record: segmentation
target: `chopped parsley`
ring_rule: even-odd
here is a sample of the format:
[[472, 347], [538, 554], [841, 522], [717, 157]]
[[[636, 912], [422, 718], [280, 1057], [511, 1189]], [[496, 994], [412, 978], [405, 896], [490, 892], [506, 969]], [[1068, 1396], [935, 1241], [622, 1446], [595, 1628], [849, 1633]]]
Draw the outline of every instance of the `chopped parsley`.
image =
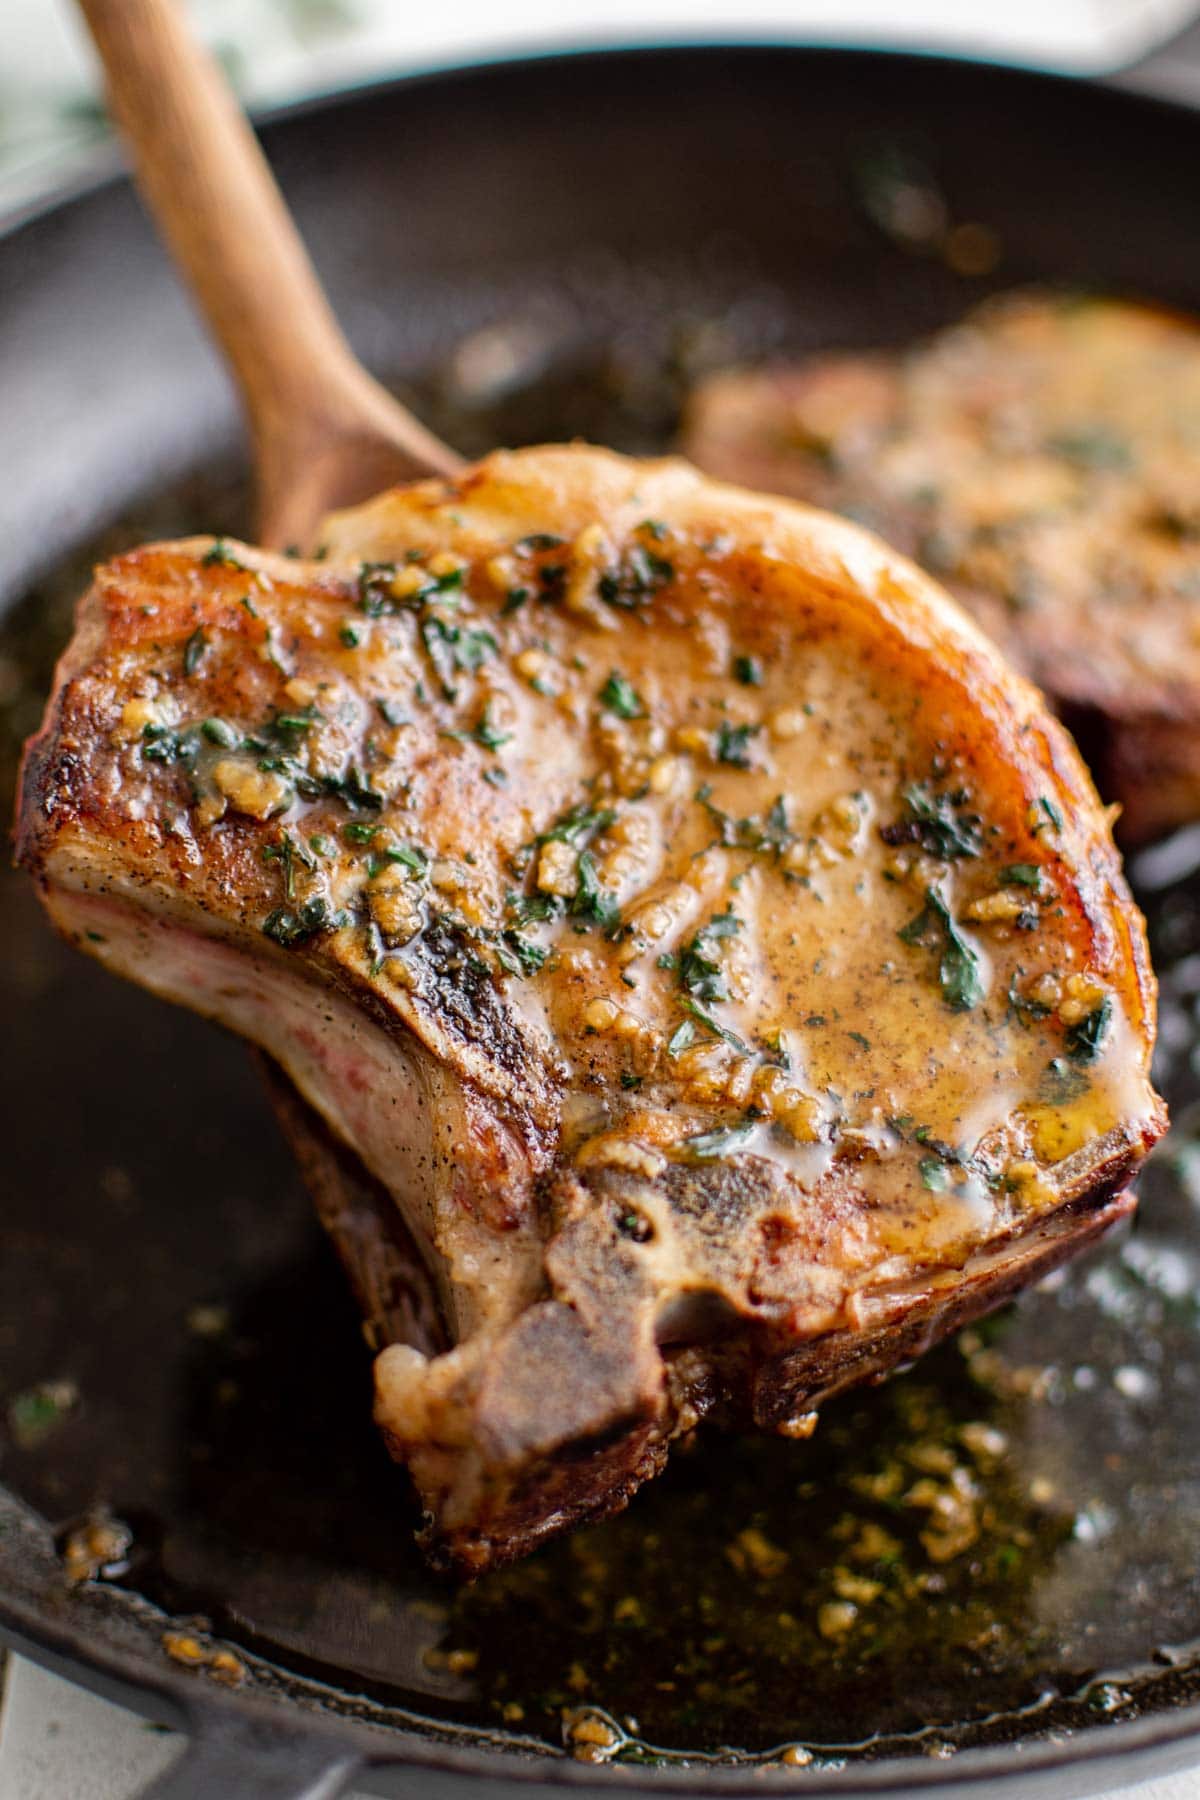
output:
[[305, 941], [322, 932], [339, 928], [352, 922], [352, 915], [346, 910], [332, 912], [325, 896], [318, 896], [309, 900], [297, 909], [279, 908], [272, 912], [264, 922], [262, 928], [264, 935], [282, 947], [290, 948]]
[[727, 1043], [744, 1055], [751, 1055], [750, 1047], [734, 1032], [721, 1024], [692, 998], [685, 995], [681, 1003], [692, 1017], [714, 1036]]
[[638, 543], [628, 549], [617, 566], [604, 572], [600, 577], [599, 590], [601, 597], [610, 604], [627, 609], [634, 609], [650, 599], [674, 579], [675, 569], [671, 562]]
[[965, 810], [971, 797], [965, 788], [946, 793], [933, 793], [926, 783], [912, 783], [903, 792], [904, 816], [899, 822], [881, 828], [880, 837], [892, 846], [915, 842], [928, 854], [941, 860], [978, 857], [982, 846], [981, 821], [977, 813]]
[[745, 1122], [736, 1126], [715, 1129], [684, 1140], [684, 1147], [692, 1157], [701, 1160], [714, 1160], [728, 1155], [743, 1145], [754, 1131], [754, 1122]]
[[500, 729], [492, 720], [490, 701], [485, 707], [476, 725], [470, 729], [450, 729], [442, 731], [440, 735], [446, 738], [475, 743], [493, 753], [512, 740], [514, 734]]
[[589, 808], [586, 803], [580, 803], [571, 809], [532, 842], [535, 848], [554, 841], [580, 846], [586, 845], [595, 836], [614, 822], [617, 814], [612, 810], [604, 808], [597, 809]]
[[999, 872], [999, 880], [1005, 884], [1025, 886], [1037, 890], [1042, 884], [1042, 870], [1040, 865], [1027, 863], [1005, 865]]
[[694, 998], [709, 1001], [724, 1001], [730, 997], [726, 978], [719, 964], [708, 954], [711, 943], [734, 935], [741, 929], [741, 922], [731, 911], [713, 917], [679, 953], [677, 966], [680, 985]]
[[309, 870], [316, 869], [316, 860], [311, 851], [295, 839], [289, 831], [284, 828], [275, 843], [263, 846], [262, 857], [264, 862], [280, 861], [283, 869], [285, 896], [290, 900], [295, 897], [295, 868], [297, 863]]
[[763, 686], [764, 676], [761, 662], [753, 656], [741, 654], [733, 658], [733, 673], [737, 681], [746, 686], [759, 687]]
[[760, 725], [754, 724], [731, 725], [728, 721], [722, 721], [717, 730], [715, 742], [715, 755], [720, 762], [743, 769], [751, 768], [750, 739], [762, 730]]
[[645, 710], [642, 700], [629, 681], [614, 669], [600, 691], [600, 700], [602, 705], [622, 718], [628, 720], [642, 716]]
[[203, 627], [199, 626], [194, 630], [185, 643], [183, 654], [183, 667], [185, 675], [190, 677], [196, 672], [207, 648], [209, 642]]
[[212, 543], [201, 559], [202, 566], [223, 566], [241, 570], [246, 566], [230, 549], [225, 539], [219, 536], [214, 538]]
[[413, 876], [424, 877], [429, 865], [429, 857], [420, 847], [404, 845], [384, 847], [367, 860], [367, 877], [372, 880], [389, 866], [398, 865], [405, 867]]
[[231, 749], [239, 747], [242, 741], [242, 734], [225, 720], [218, 717], [212, 717], [204, 720], [201, 725], [202, 734], [209, 742], [222, 748]]
[[142, 733], [142, 756], [146, 761], [178, 764], [190, 771], [194, 766], [200, 752], [200, 731], [195, 726], [176, 729], [163, 724], [151, 722], [144, 725]]
[[984, 993], [978, 955], [958, 929], [942, 897], [934, 887], [927, 887], [923, 911], [899, 931], [898, 935], [904, 943], [938, 950], [938, 980], [945, 1003], [954, 1011], [969, 1010], [982, 1000]]
[[1037, 803], [1037, 808], [1044, 816], [1044, 820], [1039, 822], [1033, 827], [1034, 835], [1051, 828], [1057, 832], [1061, 832], [1064, 826], [1064, 819], [1058, 807], [1046, 796], [1039, 796]]
[[547, 954], [546, 949], [524, 937], [514, 929], [510, 928], [500, 934], [494, 946], [497, 959], [506, 972], [516, 975], [529, 975], [538, 971], [544, 964]]
[[1068, 1056], [1077, 1063], [1091, 1063], [1098, 1057], [1111, 1024], [1112, 1014], [1112, 1001], [1108, 995], [1083, 1019], [1068, 1029], [1065, 1039]]
[[725, 847], [742, 849], [760, 853], [773, 853], [777, 856], [795, 840], [795, 833], [790, 829], [786, 798], [781, 795], [777, 797], [764, 816], [735, 819], [711, 802], [711, 786], [705, 784], [696, 791], [694, 798], [703, 806], [720, 833], [719, 841]]
[[619, 923], [620, 911], [616, 896], [601, 887], [594, 859], [590, 851], [582, 850], [576, 860], [577, 889], [569, 904], [569, 912], [573, 915], [609, 930]]

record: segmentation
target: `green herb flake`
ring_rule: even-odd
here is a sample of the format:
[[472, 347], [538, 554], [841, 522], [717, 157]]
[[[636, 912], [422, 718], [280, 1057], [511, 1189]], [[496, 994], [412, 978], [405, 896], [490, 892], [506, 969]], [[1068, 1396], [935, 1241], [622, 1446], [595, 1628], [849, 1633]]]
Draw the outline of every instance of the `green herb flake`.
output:
[[297, 909], [279, 908], [268, 915], [262, 926], [263, 934], [284, 948], [291, 948], [325, 931], [338, 929], [352, 922], [352, 915], [346, 910], [332, 911], [327, 900], [322, 896], [316, 896]]
[[183, 653], [183, 667], [185, 675], [189, 677], [196, 672], [207, 648], [209, 641], [203, 627], [199, 625], [186, 641]]
[[624, 719], [629, 720], [642, 716], [645, 710], [642, 700], [629, 681], [614, 669], [600, 691], [601, 705]]
[[761, 662], [755, 657], [740, 653], [733, 660], [733, 673], [736, 680], [743, 685], [754, 687], [762, 687], [764, 680], [764, 674]]
[[238, 747], [241, 742], [241, 733], [226, 721], [218, 717], [211, 717], [202, 722], [201, 729], [204, 736], [209, 742], [222, 748], [231, 749]]
[[702, 1007], [692, 997], [684, 997], [681, 1004], [709, 1033], [729, 1044], [743, 1055], [751, 1055], [750, 1047], [732, 1030], [724, 1026]]
[[934, 793], [926, 783], [911, 783], [903, 792], [904, 817], [896, 823], [881, 828], [880, 835], [884, 842], [894, 846], [909, 843], [917, 844], [930, 855], [942, 861], [978, 857], [982, 846], [981, 821], [978, 814], [967, 810], [970, 795], [962, 789], [944, 793]]
[[390, 583], [397, 574], [396, 564], [389, 562], [365, 561], [360, 563], [357, 575], [357, 588], [360, 606], [367, 617], [376, 618], [394, 610], [395, 604], [389, 592]]
[[984, 987], [977, 953], [959, 931], [942, 897], [934, 887], [925, 890], [925, 905], [921, 913], [900, 930], [898, 936], [907, 944], [936, 949], [938, 953], [938, 981], [946, 1004], [954, 1011], [970, 1010], [984, 998]]
[[526, 938], [514, 929], [508, 928], [501, 933], [496, 945], [497, 958], [509, 973], [528, 976], [540, 970], [545, 963], [548, 953], [545, 947]]
[[342, 645], [348, 649], [358, 648], [362, 641], [360, 629], [354, 623], [346, 621], [339, 628], [339, 638]]
[[1068, 1054], [1073, 1061], [1079, 1063], [1091, 1063], [1098, 1058], [1111, 1024], [1113, 1007], [1111, 997], [1107, 996], [1083, 1019], [1068, 1029], [1065, 1036], [1065, 1042]]
[[716, 1129], [685, 1139], [684, 1146], [691, 1157], [700, 1160], [716, 1160], [729, 1155], [741, 1147], [748, 1140], [754, 1129], [754, 1122], [747, 1122], [736, 1126]]
[[1036, 890], [1042, 885], [1042, 870], [1040, 865], [1027, 863], [1005, 865], [999, 872], [1000, 883], [1004, 884], [1024, 886]]
[[1044, 816], [1044, 822], [1040, 822], [1034, 826], [1034, 835], [1051, 828], [1057, 832], [1061, 832], [1064, 827], [1063, 815], [1057, 806], [1047, 796], [1039, 796], [1037, 803], [1038, 808]]
[[225, 539], [219, 536], [214, 538], [212, 543], [201, 559], [201, 566], [221, 566], [243, 570], [246, 566], [230, 549]]
[[539, 848], [552, 841], [556, 841], [582, 847], [615, 821], [616, 812], [608, 808], [592, 809], [583, 802], [572, 808], [533, 841], [532, 848]]
[[491, 711], [490, 705], [485, 708], [474, 734], [476, 741], [485, 749], [494, 752], [510, 741], [515, 734], [501, 730], [491, 722]]
[[723, 720], [717, 730], [715, 742], [715, 754], [719, 762], [742, 769], [749, 769], [752, 765], [750, 741], [761, 730], [761, 726], [749, 723], [735, 726]]
[[301, 736], [306, 734], [322, 716], [311, 705], [301, 711], [277, 714], [271, 724], [272, 731], [287, 736]]
[[424, 877], [429, 865], [429, 858], [423, 850], [414, 846], [403, 845], [385, 847], [368, 860], [368, 876], [372, 880], [387, 867], [397, 865], [404, 867], [417, 877]]
[[627, 551], [617, 566], [605, 571], [598, 583], [600, 596], [609, 604], [632, 610], [652, 599], [654, 595], [675, 578], [674, 564], [639, 544], [634, 544]]
[[683, 1019], [667, 1043], [667, 1052], [673, 1059], [677, 1058], [696, 1041], [697, 1031], [695, 1023], [690, 1019]]
[[950, 1182], [949, 1170], [944, 1162], [936, 1157], [922, 1157], [919, 1162], [918, 1167], [923, 1186], [930, 1192], [939, 1193], [946, 1191]]
[[697, 1000], [724, 1001], [730, 997], [726, 978], [719, 964], [708, 953], [710, 942], [734, 936], [741, 929], [741, 921], [731, 912], [715, 915], [679, 952], [677, 962], [680, 985]]
[[620, 911], [616, 896], [601, 887], [594, 858], [589, 850], [580, 851], [576, 861], [577, 891], [571, 900], [568, 909], [571, 915], [589, 921], [609, 931], [619, 923]]

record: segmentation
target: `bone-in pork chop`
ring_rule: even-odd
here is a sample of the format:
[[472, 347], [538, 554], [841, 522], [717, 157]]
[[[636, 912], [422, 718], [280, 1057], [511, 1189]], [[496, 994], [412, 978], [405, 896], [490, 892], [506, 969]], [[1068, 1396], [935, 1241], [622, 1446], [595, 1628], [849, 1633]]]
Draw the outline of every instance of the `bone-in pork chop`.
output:
[[432, 1553], [468, 1572], [520, 1555], [549, 1533], [615, 1509], [705, 1415], [803, 1438], [828, 1394], [887, 1369], [1060, 1261], [1130, 1209], [1129, 1181], [1165, 1120], [1147, 1077], [1155, 994], [1142, 929], [1089, 778], [1063, 728], [933, 583], [862, 530], [819, 513], [713, 484], [678, 462], [637, 462], [579, 447], [495, 454], [457, 481], [400, 489], [328, 522], [322, 560], [303, 562], [211, 538], [147, 547], [99, 569], [26, 764], [18, 847], [60, 929], [107, 965], [262, 1045], [373, 1178], [349, 1206], [321, 1205], [373, 1313], [406, 1338], [379, 1350], [375, 1415], [420, 1491]]

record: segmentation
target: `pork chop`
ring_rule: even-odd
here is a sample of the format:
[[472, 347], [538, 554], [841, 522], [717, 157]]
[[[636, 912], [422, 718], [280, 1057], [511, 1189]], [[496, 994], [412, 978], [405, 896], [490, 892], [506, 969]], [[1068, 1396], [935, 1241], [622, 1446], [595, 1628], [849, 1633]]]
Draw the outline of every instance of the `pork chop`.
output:
[[238, 1031], [271, 1054], [323, 1125], [290, 1107], [316, 1193], [375, 1330], [377, 1420], [420, 1491], [430, 1553], [469, 1574], [521, 1554], [550, 1533], [616, 1509], [703, 1417], [805, 1437], [828, 1395], [893, 1366], [1059, 1262], [1130, 1209], [1129, 1181], [1165, 1121], [1148, 1079], [1155, 995], [1142, 929], [1089, 778], [1062, 726], [930, 580], [857, 527], [712, 483], [679, 462], [637, 462], [579, 446], [495, 454], [456, 481], [399, 489], [327, 522], [322, 560], [305, 562], [210, 538], [146, 547], [99, 568], [25, 766], [18, 847], [61, 931], [111, 968]]
[[990, 303], [905, 355], [823, 355], [797, 365], [716, 376], [693, 395], [683, 436], [686, 453], [712, 474], [833, 508], [869, 524], [947, 584], [1015, 663], [1051, 696], [1080, 737], [1103, 794], [1123, 805], [1122, 834], [1133, 843], [1200, 817], [1200, 337], [1196, 321], [1115, 300], [1021, 294]]

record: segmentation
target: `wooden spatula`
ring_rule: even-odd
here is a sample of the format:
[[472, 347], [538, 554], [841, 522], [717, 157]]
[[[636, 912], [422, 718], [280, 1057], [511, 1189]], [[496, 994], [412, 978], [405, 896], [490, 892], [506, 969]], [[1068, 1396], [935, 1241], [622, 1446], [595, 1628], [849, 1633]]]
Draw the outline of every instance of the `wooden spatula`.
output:
[[[342, 334], [262, 152], [219, 67], [193, 36], [176, 0], [79, 0], [104, 66], [112, 110], [129, 146], [141, 192], [224, 355], [248, 416], [257, 489], [256, 536], [271, 549], [311, 546], [323, 515], [402, 481], [456, 472], [463, 461], [404, 408], [358, 362]], [[266, 1058], [254, 1053], [263, 1070], [274, 1109], [353, 1284], [374, 1348], [398, 1339], [432, 1349], [439, 1328], [430, 1292], [390, 1199]]]
[[257, 537], [272, 549], [308, 545], [325, 511], [360, 500], [396, 482], [456, 471], [462, 461], [393, 398], [356, 360], [332, 313], [301, 240], [251, 129], [217, 64], [192, 35], [176, 0], [79, 0], [104, 66], [112, 110], [132, 153], [139, 188], [229, 365], [248, 417], [257, 483]]

